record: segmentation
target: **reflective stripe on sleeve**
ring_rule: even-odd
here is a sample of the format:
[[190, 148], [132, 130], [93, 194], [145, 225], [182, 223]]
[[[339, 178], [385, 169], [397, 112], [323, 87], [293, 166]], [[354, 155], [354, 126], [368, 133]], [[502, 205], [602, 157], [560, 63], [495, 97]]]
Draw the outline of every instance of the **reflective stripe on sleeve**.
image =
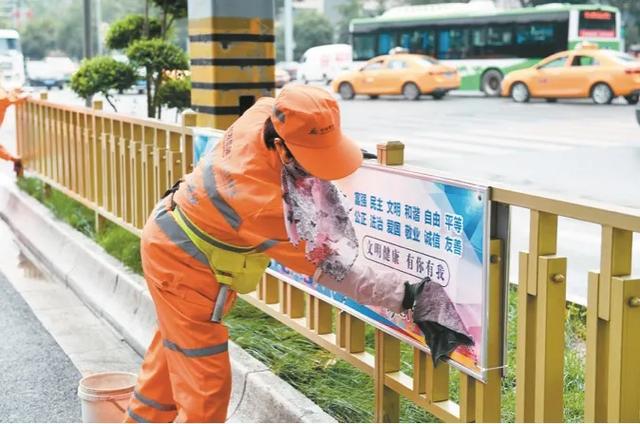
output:
[[234, 230], [238, 229], [241, 223], [241, 219], [237, 213], [220, 195], [217, 189], [213, 164], [213, 160], [210, 155], [205, 160], [205, 164], [203, 174], [204, 187], [208, 197], [212, 203], [222, 215], [227, 222]]
[[175, 411], [177, 406], [169, 404], [164, 404], [157, 402], [142, 395], [138, 391], [134, 391], [134, 397], [140, 402], [145, 405], [157, 410], [162, 411]]
[[166, 339], [164, 339], [163, 342], [164, 347], [170, 350], [178, 352], [183, 354], [188, 357], [199, 357], [210, 356], [225, 352], [228, 350], [228, 342], [226, 342], [208, 347], [196, 349], [185, 349]]
[[277, 240], [269, 239], [268, 239], [256, 247], [256, 252], [263, 252], [277, 244], [278, 242]]
[[182, 230], [174, 220], [172, 216], [164, 209], [156, 214], [155, 220], [160, 228], [170, 240], [185, 252], [203, 264], [209, 266], [209, 262], [205, 255], [201, 252]]
[[132, 411], [131, 408], [127, 408], [127, 413], [131, 419], [132, 418], [135, 421], [139, 423], [148, 423], [149, 421], [143, 418], [137, 414]]

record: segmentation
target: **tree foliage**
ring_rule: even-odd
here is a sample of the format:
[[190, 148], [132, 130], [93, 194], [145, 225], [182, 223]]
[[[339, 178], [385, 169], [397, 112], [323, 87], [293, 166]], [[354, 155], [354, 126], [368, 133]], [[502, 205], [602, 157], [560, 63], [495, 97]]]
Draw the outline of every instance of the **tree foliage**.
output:
[[[144, 33], [145, 17], [141, 15], [129, 15], [111, 24], [105, 40], [106, 46], [111, 49], [125, 49], [133, 42], [142, 38]], [[155, 19], [149, 19], [148, 28], [150, 38], [160, 37], [162, 28], [159, 20]]]
[[191, 81], [189, 77], [183, 77], [181, 78], [169, 79], [161, 86], [158, 92], [158, 102], [163, 105], [169, 108], [176, 108], [181, 111], [191, 106]]
[[110, 57], [104, 56], [100, 56], [84, 61], [78, 70], [71, 78], [71, 89], [82, 98], [86, 100], [99, 93], [102, 94], [112, 107], [116, 110], [115, 106], [111, 100], [111, 91], [116, 90], [120, 91], [125, 90], [132, 86], [137, 77], [135, 69], [126, 63], [119, 62]]
[[178, 47], [168, 42], [155, 38], [157, 39], [146, 39], [134, 41], [126, 50], [126, 54], [132, 64], [139, 67], [143, 67], [155, 74], [170, 70], [188, 70], [189, 64], [186, 53]]
[[52, 36], [55, 31], [55, 25], [51, 20], [45, 19], [40, 19], [29, 22], [21, 32], [22, 44], [22, 48], [24, 56], [30, 59], [37, 60], [41, 60], [48, 55], [49, 52], [55, 48], [55, 40]]
[[340, 18], [338, 24], [336, 41], [340, 43], [349, 43], [349, 26], [352, 19], [364, 16], [363, 0], [349, 0], [338, 7]]
[[328, 19], [323, 15], [315, 11], [302, 11], [297, 14], [294, 20], [293, 35], [295, 42], [294, 57], [298, 61], [306, 50], [314, 46], [333, 43], [334, 39], [334, 31], [332, 26]]
[[126, 53], [131, 63], [135, 66], [145, 68], [148, 83], [148, 88], [153, 88], [153, 93], [148, 92], [148, 115], [151, 117], [159, 116], [161, 112], [161, 105], [159, 97], [159, 92], [165, 82], [165, 72], [175, 70], [187, 70], [189, 67], [188, 57], [184, 51], [178, 47], [166, 41], [157, 39], [144, 39], [135, 41], [127, 48]]
[[155, 5], [168, 15], [170, 15], [175, 19], [179, 19], [183, 18], [187, 16], [187, 0], [152, 0]]

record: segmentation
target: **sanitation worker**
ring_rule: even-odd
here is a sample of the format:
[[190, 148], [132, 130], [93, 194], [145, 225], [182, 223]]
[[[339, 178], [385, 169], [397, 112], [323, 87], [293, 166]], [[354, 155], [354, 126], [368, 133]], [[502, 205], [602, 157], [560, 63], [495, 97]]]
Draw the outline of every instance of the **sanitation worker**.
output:
[[[145, 356], [137, 385], [126, 414], [127, 422], [222, 422], [226, 419], [231, 390], [231, 371], [228, 349], [228, 331], [221, 319], [233, 304], [237, 293], [247, 293], [254, 290], [271, 258], [297, 272], [314, 276], [315, 281], [365, 304], [383, 306], [397, 312], [414, 308], [414, 317], [427, 317], [430, 284], [406, 284], [393, 273], [376, 273], [356, 262], [358, 243], [341, 195], [331, 181], [350, 175], [362, 164], [362, 153], [356, 144], [341, 132], [338, 105], [332, 96], [323, 89], [304, 86], [286, 86], [276, 98], [261, 98], [230, 127], [213, 150], [200, 160], [193, 172], [173, 187], [155, 209], [144, 228], [141, 245], [144, 274], [156, 308], [159, 327]], [[454, 324], [445, 341], [449, 344], [472, 343], [466, 331]], [[433, 331], [435, 323], [417, 322], [426, 331]]]
[[[22, 94], [20, 90], [15, 90], [8, 92], [0, 88], [0, 126], [4, 119], [4, 117], [9, 106], [23, 100], [25, 98]], [[18, 177], [22, 176], [23, 168], [21, 159], [12, 155], [0, 144], [0, 159], [5, 160], [12, 161], [14, 165], [14, 171]]]

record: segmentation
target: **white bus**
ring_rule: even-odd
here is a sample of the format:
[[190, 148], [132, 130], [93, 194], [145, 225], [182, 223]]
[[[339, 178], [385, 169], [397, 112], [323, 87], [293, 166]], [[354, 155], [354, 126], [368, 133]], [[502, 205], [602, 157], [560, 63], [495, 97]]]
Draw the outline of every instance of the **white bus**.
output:
[[20, 38], [17, 31], [8, 29], [0, 29], [0, 86], [7, 89], [22, 87], [25, 83], [25, 68], [24, 59], [20, 44]]
[[468, 3], [454, 3], [399, 7], [390, 9], [379, 17], [354, 19], [350, 28], [354, 61], [363, 61], [379, 55], [388, 54], [393, 47], [401, 47], [409, 52], [430, 55], [448, 65], [455, 66], [462, 77], [460, 90], [481, 90], [491, 96], [499, 96], [501, 79], [508, 72], [530, 66], [545, 57], [557, 52], [574, 48], [578, 43], [587, 41], [605, 48], [621, 51], [624, 47], [620, 13], [617, 8], [597, 5], [575, 5], [555, 3], [536, 7], [503, 10], [496, 7], [492, 1], [476, 1]]

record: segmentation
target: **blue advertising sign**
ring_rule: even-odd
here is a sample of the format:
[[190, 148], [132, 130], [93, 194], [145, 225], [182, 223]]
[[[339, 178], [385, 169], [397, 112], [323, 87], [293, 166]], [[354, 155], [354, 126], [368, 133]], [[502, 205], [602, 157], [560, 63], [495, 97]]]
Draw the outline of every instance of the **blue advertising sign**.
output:
[[193, 149], [194, 165], [198, 163], [201, 157], [213, 149], [222, 136], [223, 132], [204, 127], [193, 127]]
[[[470, 347], [462, 346], [452, 354], [450, 363], [469, 375], [484, 380], [486, 368], [487, 273], [489, 260], [489, 187], [465, 184], [405, 170], [366, 164], [353, 175], [336, 183], [346, 195], [351, 218], [355, 228], [360, 250], [358, 259], [375, 270], [392, 270], [400, 274], [406, 281], [417, 282], [427, 276], [443, 288], [475, 344]], [[294, 281], [304, 289], [316, 292], [335, 305], [423, 350], [428, 351], [422, 334], [412, 320], [410, 312], [394, 313], [385, 309], [362, 305], [340, 294], [314, 283], [311, 278], [295, 273], [274, 262], [268, 272], [289, 281]]]

